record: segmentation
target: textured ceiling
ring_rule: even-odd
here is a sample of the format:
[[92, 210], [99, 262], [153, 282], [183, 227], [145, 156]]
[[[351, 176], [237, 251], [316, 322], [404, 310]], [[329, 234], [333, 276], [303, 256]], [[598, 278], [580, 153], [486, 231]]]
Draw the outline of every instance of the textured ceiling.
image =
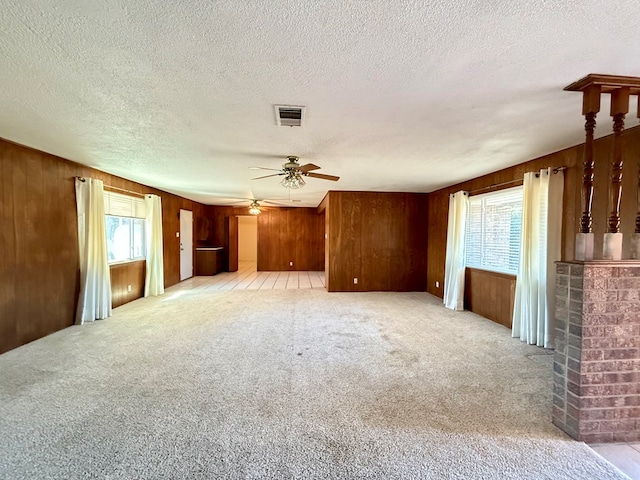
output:
[[[640, 75], [640, 37], [638, 33], [638, 0], [466, 1], [328, 0], [259, 1], [71, 0], [0, 0], [0, 137], [33, 147], [211, 205], [239, 197], [284, 198], [289, 192], [278, 184], [279, 177], [251, 181], [263, 172], [248, 170], [251, 165], [279, 168], [286, 155], [299, 155], [302, 163], [313, 162], [325, 173], [342, 176], [338, 183], [309, 178], [305, 188], [290, 192], [299, 205], [316, 206], [328, 189], [427, 192], [582, 142], [581, 94], [562, 91], [563, 87], [589, 73]], [[275, 126], [273, 104], [306, 105], [306, 126], [297, 128]], [[608, 105], [603, 105], [597, 135], [611, 132]], [[637, 125], [633, 106], [627, 126]]]

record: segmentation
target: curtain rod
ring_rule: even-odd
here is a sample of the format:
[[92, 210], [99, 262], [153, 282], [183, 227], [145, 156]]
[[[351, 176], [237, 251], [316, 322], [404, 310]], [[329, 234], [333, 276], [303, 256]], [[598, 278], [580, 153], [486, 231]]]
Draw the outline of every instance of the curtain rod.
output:
[[146, 194], [142, 193], [136, 192], [120, 188], [107, 185], [103, 185], [106, 190], [113, 190], [123, 192], [132, 195], [144, 198]]
[[[468, 192], [470, 196], [486, 190], [502, 187], [509, 185], [517, 185], [523, 183], [523, 179], [518, 179], [495, 184]], [[556, 174], [561, 171], [564, 171], [568, 168], [565, 166], [559, 166], [561, 167], [556, 167], [551, 170], [552, 173]], [[536, 174], [537, 177], [540, 174]]]
[[[121, 188], [108, 185], [105, 184], [104, 187], [106, 190], [110, 190], [119, 191], [144, 198], [146, 194], [123, 189]], [[77, 177], [80, 181], [84, 182], [86, 181], [84, 177], [78, 176]]]

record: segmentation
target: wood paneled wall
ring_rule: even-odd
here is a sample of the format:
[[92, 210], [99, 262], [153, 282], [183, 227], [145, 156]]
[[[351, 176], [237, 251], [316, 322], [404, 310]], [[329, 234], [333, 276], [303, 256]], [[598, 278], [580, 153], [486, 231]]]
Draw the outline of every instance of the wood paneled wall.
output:
[[465, 282], [464, 303], [465, 309], [472, 311], [484, 317], [511, 328], [512, 324], [512, 314], [513, 310], [516, 280], [515, 276], [469, 268], [465, 272]]
[[[318, 271], [324, 269], [324, 220], [323, 215], [318, 215], [316, 208], [304, 208], [270, 207], [264, 209], [258, 217], [257, 233], [258, 237], [258, 254], [257, 267], [259, 271], [313, 270]], [[228, 271], [229, 253], [228, 235], [225, 231], [225, 218], [231, 216], [242, 216], [248, 214], [247, 207], [234, 207], [208, 206], [207, 215], [210, 227], [209, 244], [213, 246], [224, 246], [223, 261], [224, 269]], [[288, 264], [294, 262], [293, 268]]]
[[206, 221], [208, 224], [208, 234], [206, 243], [200, 246], [221, 246], [224, 248], [222, 254], [222, 267], [224, 271], [229, 271], [229, 240], [228, 223], [227, 218], [237, 216], [248, 215], [248, 207], [208, 206], [206, 212]]
[[180, 232], [180, 220], [179, 213], [181, 209], [193, 211], [193, 241], [194, 245], [193, 256], [193, 265], [195, 265], [195, 248], [200, 245], [206, 242], [209, 226], [208, 222], [202, 220], [206, 215], [206, 206], [184, 198], [162, 192], [156, 191], [150, 192], [160, 195], [162, 199], [163, 235], [163, 250], [165, 287], [179, 283], [180, 279], [180, 238], [176, 236], [176, 232]]
[[[179, 229], [178, 210], [182, 208], [194, 211], [194, 224], [201, 226], [194, 231], [196, 241], [209, 233], [209, 223], [200, 221], [206, 209], [203, 205], [39, 151], [0, 139], [0, 249], [0, 353], [24, 344], [71, 325], [74, 319], [79, 286], [79, 275], [74, 177], [81, 176], [101, 179], [107, 185], [140, 193], [153, 193], [161, 196], [163, 203], [165, 287], [179, 282], [179, 239], [174, 236]], [[114, 278], [113, 291], [121, 292], [120, 278], [125, 278], [125, 290], [131, 279], [138, 279], [131, 291], [141, 292], [140, 277], [134, 265], [129, 265], [131, 272], [118, 272]]]
[[[583, 146], [582, 144], [505, 169], [430, 193], [428, 215], [428, 248], [427, 291], [443, 298], [448, 208], [449, 194], [462, 190], [472, 191], [486, 188], [496, 184], [523, 178], [525, 172], [536, 171], [546, 167], [566, 166], [564, 187], [563, 210], [562, 260], [573, 260], [575, 241], [582, 209], [581, 198]], [[623, 182], [622, 215], [622, 231], [625, 235], [624, 256], [628, 258], [630, 236], [633, 232], [637, 205], [636, 195], [640, 152], [640, 127], [635, 127], [625, 132], [625, 160]], [[602, 255], [602, 240], [610, 207], [608, 191], [610, 160], [612, 149], [612, 135], [596, 139], [595, 146], [596, 167], [595, 172], [595, 189], [593, 209], [596, 255]], [[474, 291], [494, 288], [488, 285], [498, 281], [493, 274], [479, 270], [469, 278], [468, 288]], [[508, 319], [502, 317], [497, 321], [506, 325], [511, 323], [511, 313]], [[576, 129], [581, 127], [580, 117], [576, 117]], [[508, 310], [508, 305], [502, 305], [498, 310], [503, 312]], [[602, 120], [603, 126], [598, 128], [609, 128], [610, 123]], [[473, 311], [478, 308], [478, 302], [474, 302]], [[504, 298], [503, 302], [513, 302]]]
[[[367, 192], [346, 192], [330, 191], [321, 208], [325, 212], [328, 238], [326, 243], [328, 263], [326, 271], [328, 291], [424, 291], [426, 286], [427, 242], [427, 227], [426, 216], [428, 201], [427, 194]], [[354, 285], [354, 278], [358, 278], [358, 283]]]
[[[112, 307], [117, 307], [144, 296], [144, 287], [146, 267], [146, 262], [143, 260], [111, 265], [110, 274], [112, 290]], [[129, 290], [128, 286], [131, 286], [131, 290]]]
[[324, 270], [324, 215], [318, 214], [317, 208], [270, 208], [263, 211], [258, 217], [258, 256], [257, 267], [259, 271], [319, 271]]

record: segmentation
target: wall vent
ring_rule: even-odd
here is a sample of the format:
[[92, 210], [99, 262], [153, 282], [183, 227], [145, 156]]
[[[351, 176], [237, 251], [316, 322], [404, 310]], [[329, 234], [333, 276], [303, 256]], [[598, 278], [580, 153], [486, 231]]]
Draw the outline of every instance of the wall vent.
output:
[[302, 126], [305, 114], [305, 107], [301, 106], [281, 105], [274, 105], [276, 118], [276, 124], [279, 126], [287, 126], [291, 127], [298, 126]]

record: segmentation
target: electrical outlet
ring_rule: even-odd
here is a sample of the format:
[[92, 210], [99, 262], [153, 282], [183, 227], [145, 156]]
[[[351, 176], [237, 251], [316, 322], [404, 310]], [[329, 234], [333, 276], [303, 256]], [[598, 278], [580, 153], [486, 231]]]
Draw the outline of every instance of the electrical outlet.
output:
[[358, 278], [356, 277], [353, 278], [353, 283], [357, 285], [358, 283]]
[[127, 291], [130, 292], [132, 291], [132, 285], [128, 285], [127, 287]]
[[293, 266], [293, 261], [290, 261], [290, 266]]
[[441, 282], [437, 281], [435, 283], [436, 288], [439, 288], [440, 287], [440, 283]]

